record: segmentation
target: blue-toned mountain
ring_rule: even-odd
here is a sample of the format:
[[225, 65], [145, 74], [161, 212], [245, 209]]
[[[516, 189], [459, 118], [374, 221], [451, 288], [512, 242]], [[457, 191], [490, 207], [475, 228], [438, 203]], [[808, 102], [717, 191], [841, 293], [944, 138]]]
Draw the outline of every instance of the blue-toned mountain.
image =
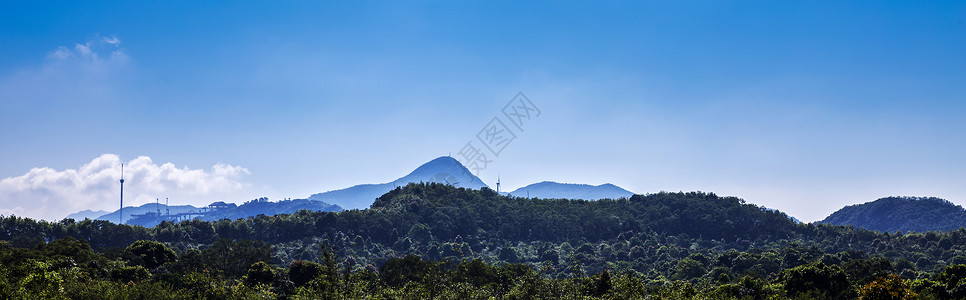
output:
[[590, 200], [627, 198], [635, 194], [615, 185], [609, 183], [598, 185], [564, 183], [560, 183], [549, 181], [544, 181], [519, 188], [509, 193], [509, 195], [520, 197], [540, 198], [551, 199], [577, 199]]
[[440, 183], [473, 189], [479, 189], [487, 186], [484, 182], [474, 175], [457, 160], [449, 156], [442, 156], [420, 166], [406, 176], [387, 183], [373, 184], [361, 184], [346, 188], [311, 195], [308, 199], [321, 201], [336, 204], [346, 209], [366, 209], [379, 197], [397, 187], [405, 186], [410, 183]]

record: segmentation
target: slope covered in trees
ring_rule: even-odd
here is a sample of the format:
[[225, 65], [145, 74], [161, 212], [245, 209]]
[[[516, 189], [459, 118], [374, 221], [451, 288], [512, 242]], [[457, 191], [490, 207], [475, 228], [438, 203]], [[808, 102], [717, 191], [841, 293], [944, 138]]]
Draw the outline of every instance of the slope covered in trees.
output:
[[941, 198], [905, 197], [889, 197], [862, 204], [846, 206], [830, 215], [819, 223], [838, 225], [853, 226], [870, 230], [893, 232], [901, 231], [906, 232], [914, 231], [918, 232], [956, 230], [966, 225], [966, 211], [961, 207]]
[[262, 296], [285, 298], [395, 298], [406, 297], [462, 299], [485, 298], [641, 298], [645, 296], [699, 298], [853, 298], [880, 293], [947, 298], [966, 297], [959, 284], [966, 274], [966, 230], [904, 234], [900, 235], [832, 225], [797, 224], [782, 213], [747, 204], [737, 198], [697, 192], [636, 195], [628, 199], [595, 201], [511, 198], [488, 189], [470, 190], [439, 184], [414, 184], [393, 190], [377, 199], [370, 209], [335, 212], [300, 211], [290, 215], [260, 216], [234, 220], [165, 222], [151, 229], [92, 220], [47, 222], [14, 217], [0, 218], [0, 279], [0, 297], [36, 296], [52, 289], [64, 295], [120, 295], [101, 298], [129, 298], [163, 291], [172, 298], [232, 298]]

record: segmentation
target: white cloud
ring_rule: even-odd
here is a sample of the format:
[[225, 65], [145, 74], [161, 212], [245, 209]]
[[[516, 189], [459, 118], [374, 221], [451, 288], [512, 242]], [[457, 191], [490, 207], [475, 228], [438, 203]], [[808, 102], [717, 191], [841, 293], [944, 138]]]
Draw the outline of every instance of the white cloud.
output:
[[128, 58], [123, 48], [121, 48], [121, 41], [115, 36], [111, 36], [76, 44], [72, 47], [61, 46], [54, 50], [49, 52], [47, 56], [48, 61], [47, 64], [55, 64], [66, 61], [75, 64], [92, 66], [105, 64], [112, 65], [122, 64], [127, 62]]
[[121, 42], [120, 41], [116, 36], [109, 36], [111, 37], [106, 37], [102, 38], [102, 42], [103, 41], [106, 43], [119, 47]]
[[55, 50], [49, 53], [48, 56], [49, 59], [58, 60], [65, 60], [70, 58], [74, 56], [73, 52], [69, 49], [63, 46], [60, 46]]
[[97, 54], [92, 51], [90, 47], [91, 47], [91, 43], [89, 41], [88, 43], [82, 44], [77, 44], [76, 43], [75, 48], [78, 54], [79, 53], [81, 57], [87, 57], [95, 59], [97, 58]]
[[[20, 176], [0, 179], [0, 215], [15, 215], [53, 220], [61, 219], [68, 214], [86, 209], [115, 211], [119, 200], [120, 158], [113, 154], [104, 154], [75, 169], [57, 170], [47, 167], [35, 168]], [[125, 163], [124, 167], [125, 187], [125, 206], [138, 205], [153, 201], [159, 197], [183, 197], [179, 204], [184, 204], [183, 198], [202, 199], [218, 198], [248, 188], [239, 179], [250, 172], [242, 167], [216, 163], [210, 170], [200, 169], [178, 168], [173, 163], [155, 164], [150, 157], [142, 156]]]

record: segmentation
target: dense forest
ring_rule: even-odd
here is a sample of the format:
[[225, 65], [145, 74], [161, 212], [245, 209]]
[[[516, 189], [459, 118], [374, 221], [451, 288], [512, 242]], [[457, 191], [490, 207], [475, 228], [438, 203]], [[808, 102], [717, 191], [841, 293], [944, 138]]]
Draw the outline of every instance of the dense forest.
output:
[[932, 230], [946, 231], [958, 229], [966, 225], [966, 210], [962, 207], [943, 199], [931, 197], [889, 197], [862, 204], [847, 206], [837, 211], [818, 223], [838, 225], [851, 225], [870, 230], [894, 232], [903, 231], [925, 232]]
[[293, 214], [250, 217], [236, 220], [164, 222], [152, 228], [89, 220], [38, 221], [14, 216], [0, 217], [0, 298], [286, 298], [441, 298], [445, 299], [634, 298], [763, 299], [767, 298], [888, 299], [918, 298], [939, 299], [966, 298], [966, 229], [926, 233], [879, 232], [835, 225], [794, 223], [786, 214], [750, 204], [740, 199], [699, 192], [638, 195], [623, 199], [594, 201], [506, 197], [488, 189], [474, 190], [439, 184], [410, 184], [378, 197], [370, 209], [335, 212], [299, 211]]

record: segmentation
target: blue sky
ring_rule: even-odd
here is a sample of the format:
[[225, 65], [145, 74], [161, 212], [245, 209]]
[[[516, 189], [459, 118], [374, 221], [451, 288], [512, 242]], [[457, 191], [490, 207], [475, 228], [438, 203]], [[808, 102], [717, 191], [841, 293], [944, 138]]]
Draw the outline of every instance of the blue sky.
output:
[[894, 195], [936, 196], [966, 205], [966, 38], [966, 2], [721, 1], [587, 2], [554, 1], [530, 3], [477, 1], [388, 3], [359, 1], [259, 3], [132, 2], [7, 2], [0, 3], [0, 136], [0, 213], [52, 219], [83, 209], [116, 209], [114, 163], [131, 163], [133, 177], [124, 188], [134, 206], [164, 196], [179, 204], [206, 204], [215, 200], [242, 201], [259, 197], [295, 198], [361, 183], [387, 182], [436, 157], [458, 152], [517, 92], [523, 92], [543, 111], [479, 176], [491, 186], [499, 174], [506, 190], [545, 180], [595, 184], [610, 182], [638, 193], [700, 190], [741, 197], [750, 202], [779, 209], [805, 221], [818, 220], [842, 206]]

